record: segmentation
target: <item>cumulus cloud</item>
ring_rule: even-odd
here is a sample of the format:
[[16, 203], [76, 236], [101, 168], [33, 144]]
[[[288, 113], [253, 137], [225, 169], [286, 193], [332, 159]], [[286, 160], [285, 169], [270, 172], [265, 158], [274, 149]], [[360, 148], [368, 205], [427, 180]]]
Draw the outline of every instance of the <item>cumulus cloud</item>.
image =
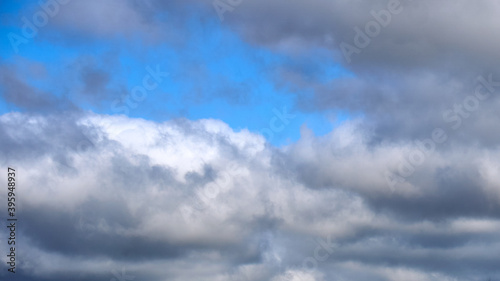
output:
[[[209, 119], [196, 121], [174, 120], [161, 123], [125, 117], [87, 113], [64, 119], [49, 116], [9, 113], [0, 117], [2, 148], [11, 147], [5, 153], [9, 163], [14, 163], [21, 179], [19, 190], [23, 197], [21, 235], [23, 241], [22, 254], [25, 260], [22, 275], [28, 280], [89, 280], [114, 278], [112, 271], [124, 270], [138, 278], [150, 280], [330, 280], [334, 279], [415, 280], [475, 280], [498, 275], [497, 263], [500, 199], [495, 170], [495, 151], [484, 152], [479, 149], [458, 149], [448, 152], [437, 152], [406, 182], [391, 188], [384, 177], [387, 168], [403, 151], [412, 147], [412, 143], [369, 145], [370, 133], [363, 131], [358, 122], [349, 122], [323, 137], [314, 137], [305, 127], [300, 142], [280, 149], [268, 145], [263, 137], [244, 130], [236, 132], [223, 122]], [[22, 130], [15, 124], [26, 123]]]

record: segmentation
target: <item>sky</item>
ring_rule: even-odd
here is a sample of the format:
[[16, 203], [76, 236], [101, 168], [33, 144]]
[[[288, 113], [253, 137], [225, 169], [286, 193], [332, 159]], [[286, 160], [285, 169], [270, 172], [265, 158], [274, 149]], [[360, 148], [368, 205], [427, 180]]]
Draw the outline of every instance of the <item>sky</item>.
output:
[[[17, 210], [16, 273], [9, 272], [7, 230], [0, 231], [0, 280], [207, 281], [407, 281], [500, 281], [500, 131], [496, 129], [500, 121], [500, 53], [500, 3], [488, 0], [169, 0], [8, 0], [0, 2], [0, 161], [2, 183], [8, 182], [8, 167], [15, 169]], [[6, 223], [8, 189], [0, 190], [1, 220]]]

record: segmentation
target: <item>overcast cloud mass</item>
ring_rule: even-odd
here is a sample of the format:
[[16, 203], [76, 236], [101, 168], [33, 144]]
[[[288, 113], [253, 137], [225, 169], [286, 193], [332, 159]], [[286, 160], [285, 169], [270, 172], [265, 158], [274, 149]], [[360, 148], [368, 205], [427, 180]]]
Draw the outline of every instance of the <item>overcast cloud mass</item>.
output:
[[9, 272], [6, 226], [0, 232], [0, 280], [47, 281], [77, 280], [82, 281], [345, 281], [500, 281], [500, 51], [500, 2], [491, 0], [121, 0], [61, 0], [21, 1], [7, 0], [0, 3], [0, 160], [2, 185], [0, 203], [2, 226], [7, 220], [7, 167], [15, 168], [17, 213], [16, 274]]

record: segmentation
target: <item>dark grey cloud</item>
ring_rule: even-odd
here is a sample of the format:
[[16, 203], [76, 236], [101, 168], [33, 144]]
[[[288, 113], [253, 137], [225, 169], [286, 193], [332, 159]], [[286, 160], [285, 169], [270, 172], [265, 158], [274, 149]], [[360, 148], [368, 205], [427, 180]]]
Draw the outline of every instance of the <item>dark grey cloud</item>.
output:
[[12, 67], [5, 65], [0, 68], [0, 93], [3, 99], [10, 104], [18, 108], [36, 112], [49, 112], [55, 110], [65, 110], [74, 109], [74, 107], [69, 101], [64, 98], [58, 98], [51, 94], [37, 89], [24, 82], [24, 79], [20, 78]]
[[[287, 85], [297, 97], [297, 108], [310, 112], [335, 109], [346, 110], [353, 114], [364, 114], [381, 139], [392, 140], [422, 137], [434, 128], [443, 126], [443, 112], [461, 102], [468, 95], [474, 93], [477, 85], [476, 77], [492, 74], [495, 81], [500, 80], [500, 75], [495, 60], [500, 42], [494, 35], [498, 30], [497, 17], [499, 6], [491, 1], [468, 2], [464, 1], [324, 1], [244, 1], [232, 11], [226, 13], [224, 24], [239, 32], [252, 43], [265, 46], [299, 59], [302, 54], [308, 54], [318, 48], [330, 51], [330, 55], [324, 55], [323, 59], [333, 65], [340, 65], [353, 74], [349, 77], [331, 77], [328, 82], [307, 79], [313, 70], [307, 67], [297, 68], [283, 67], [275, 82], [279, 85]], [[500, 136], [488, 129], [491, 120], [498, 120], [498, 115], [492, 113], [497, 107], [498, 99], [496, 95], [483, 103], [473, 119], [469, 120], [472, 124], [459, 139], [469, 143], [478, 140], [487, 146], [499, 141]], [[350, 56], [350, 63], [346, 60], [340, 46], [342, 42], [355, 46], [356, 27], [365, 30], [365, 26], [376, 18], [371, 14], [387, 11], [391, 2], [400, 3], [397, 14], [392, 14], [385, 27], [381, 27], [379, 33], [369, 40], [369, 44]], [[489, 118], [481, 118], [487, 114]]]
[[107, 84], [108, 84], [110, 79], [110, 75], [106, 72], [102, 70], [98, 69], [85, 68], [82, 72], [81, 77], [84, 84], [84, 91], [89, 94], [96, 94], [100, 92], [105, 92]]
[[[398, 141], [425, 137], [435, 128], [449, 125], [443, 118], [443, 113], [474, 93], [478, 85], [477, 77], [492, 75], [494, 81], [500, 80], [500, 74], [495, 63], [500, 42], [496, 38], [498, 5], [489, 1], [479, 1], [472, 3], [465, 1], [354, 1], [283, 1], [279, 0], [263, 1], [243, 1], [226, 12], [221, 25], [238, 33], [249, 42], [288, 56], [293, 63], [277, 66], [276, 71], [263, 72], [275, 81], [276, 87], [282, 87], [297, 98], [296, 108], [306, 112], [341, 110], [366, 116], [366, 125], [376, 133], [378, 141]], [[219, 19], [213, 1], [174, 1], [122, 2], [123, 6], [134, 11], [139, 17], [150, 18], [155, 14], [165, 13], [170, 15], [168, 24], [179, 21], [194, 11], [201, 20]], [[496, 93], [485, 102], [481, 102], [480, 107], [467, 122], [472, 123], [460, 129], [464, 132], [455, 136], [455, 141], [470, 143], [479, 141], [484, 145], [492, 146], [500, 140], [500, 135], [488, 129], [492, 123], [499, 122], [496, 112], [498, 99]], [[359, 53], [353, 53], [347, 61], [340, 46], [342, 42], [355, 46], [356, 28], [364, 30], [367, 24], [376, 21], [374, 14], [384, 14], [394, 2], [398, 13], [390, 15], [390, 19]], [[243, 87], [229, 84], [221, 89], [193, 89], [185, 99], [200, 102], [216, 97], [226, 98], [229, 102], [238, 104], [248, 102], [248, 91]], [[310, 61], [311, 53], [320, 58], [321, 62], [342, 67], [353, 75], [341, 75], [318, 80], [314, 78], [318, 69]], [[185, 69], [201, 81], [207, 79], [202, 70]], [[87, 23], [81, 22], [77, 24], [89, 32], [99, 32]], [[162, 22], [142, 21], [152, 28], [162, 26]], [[125, 25], [113, 26], [113, 33], [125, 32]], [[217, 79], [221, 84], [226, 85], [223, 79]], [[325, 51], [318, 54], [317, 49]]]

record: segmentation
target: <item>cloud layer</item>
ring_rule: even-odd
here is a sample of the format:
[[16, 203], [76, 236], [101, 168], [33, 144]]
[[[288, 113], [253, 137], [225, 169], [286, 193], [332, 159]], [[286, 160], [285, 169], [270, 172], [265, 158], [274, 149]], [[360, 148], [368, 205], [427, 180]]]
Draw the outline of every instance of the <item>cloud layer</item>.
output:
[[20, 254], [24, 260], [21, 273], [28, 280], [108, 280], [123, 269], [129, 274], [145, 280], [360, 280], [367, 278], [379, 280], [480, 280], [498, 274], [498, 252], [500, 224], [500, 196], [497, 158], [500, 151], [463, 147], [429, 155], [425, 164], [403, 183], [392, 186], [386, 182], [386, 170], [406, 152], [414, 149], [412, 143], [370, 145], [370, 135], [361, 129], [358, 121], [348, 122], [324, 137], [315, 137], [304, 126], [301, 141], [280, 150], [269, 146], [263, 137], [244, 130], [236, 132], [218, 120], [176, 120], [160, 123], [125, 117], [85, 113], [65, 120], [56, 117], [11, 113], [0, 117], [2, 147], [12, 147], [6, 159], [15, 165], [20, 177], [19, 195], [23, 197], [20, 213], [22, 220]]

